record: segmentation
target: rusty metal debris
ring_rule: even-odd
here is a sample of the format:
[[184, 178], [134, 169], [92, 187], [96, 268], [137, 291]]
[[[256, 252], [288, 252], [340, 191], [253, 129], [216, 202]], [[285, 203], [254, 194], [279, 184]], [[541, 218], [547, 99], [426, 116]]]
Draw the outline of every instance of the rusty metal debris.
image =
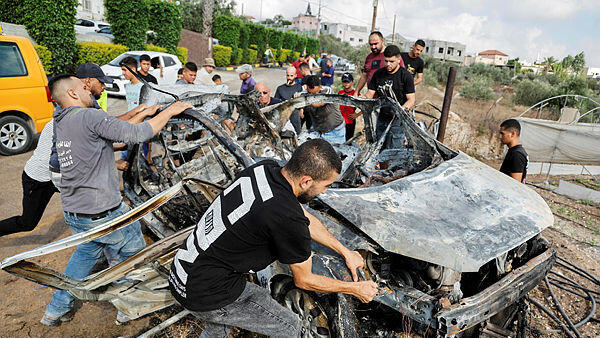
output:
[[[401, 331], [408, 317], [413, 328], [423, 332], [435, 332], [442, 336], [473, 332], [479, 327], [512, 329], [509, 324], [494, 321], [496, 315], [515, 304], [544, 277], [554, 261], [554, 253], [539, 233], [553, 222], [551, 211], [537, 194], [464, 154], [453, 151], [423, 131], [399, 105], [386, 99], [370, 100], [341, 95], [314, 95], [302, 96], [277, 105], [259, 109], [255, 102], [256, 93], [238, 96], [225, 93], [222, 88], [197, 87], [168, 89], [195, 107], [172, 119], [152, 141], [152, 160], [145, 159], [139, 146], [135, 145], [129, 155], [130, 169], [123, 174], [125, 199], [135, 208], [115, 224], [107, 224], [84, 235], [75, 235], [58, 242], [4, 260], [1, 267], [9, 272], [39, 283], [68, 291], [81, 300], [108, 300], [133, 319], [174, 304], [168, 288], [167, 275], [175, 252], [216, 196], [234, 180], [237, 173], [258, 160], [269, 157], [285, 163], [299, 142], [297, 135], [286, 132], [285, 125], [293, 109], [321, 102], [354, 106], [362, 110], [365, 121], [364, 136], [346, 144], [334, 146], [342, 158], [342, 173], [332, 189], [309, 204], [307, 210], [321, 220], [328, 230], [346, 246], [362, 253], [368, 265], [361, 275], [378, 283], [380, 292], [370, 304], [361, 304], [350, 296], [339, 294], [324, 295], [295, 290], [289, 267], [277, 262], [261, 271], [250, 274], [250, 279], [271, 290], [272, 296], [286, 305], [286, 300], [304, 297], [318, 315], [306, 318], [307, 332], [318, 329], [320, 336], [354, 336], [382, 334], [382, 330]], [[54, 271], [23, 260], [87, 241], [140, 217], [155, 242], [131, 258], [82, 280], [74, 280]], [[375, 139], [374, 124], [381, 105], [391, 106], [403, 130], [403, 149], [383, 149], [385, 134], [379, 139]], [[342, 280], [352, 279], [344, 262], [336, 253], [313, 242], [313, 272]], [[169, 104], [173, 97], [143, 89], [141, 102]], [[222, 125], [223, 120], [235, 114], [240, 115], [232, 131]]]

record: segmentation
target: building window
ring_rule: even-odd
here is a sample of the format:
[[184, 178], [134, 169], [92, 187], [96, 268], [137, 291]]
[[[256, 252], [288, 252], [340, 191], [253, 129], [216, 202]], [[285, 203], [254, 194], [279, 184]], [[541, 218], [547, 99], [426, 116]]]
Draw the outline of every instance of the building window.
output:
[[425, 53], [429, 53], [429, 47], [426, 47], [425, 49]]
[[450, 55], [452, 55], [454, 50], [454, 49], [453, 47], [449, 47], [447, 50], [447, 54]]
[[354, 41], [354, 37], [353, 39], [351, 36], [350, 41]]
[[438, 53], [443, 54], [444, 53], [444, 49], [445, 48], [441, 47], [438, 49]]
[[83, 9], [89, 11], [91, 11], [91, 1], [89, 0], [83, 0], [82, 3]]
[[461, 56], [462, 52], [461, 50], [457, 50], [457, 55], [460, 56]]
[[363, 39], [359, 39], [359, 42], [363, 42]]
[[328, 30], [326, 23], [324, 26], [324, 30]]
[[339, 34], [342, 34], [342, 31], [340, 29]]

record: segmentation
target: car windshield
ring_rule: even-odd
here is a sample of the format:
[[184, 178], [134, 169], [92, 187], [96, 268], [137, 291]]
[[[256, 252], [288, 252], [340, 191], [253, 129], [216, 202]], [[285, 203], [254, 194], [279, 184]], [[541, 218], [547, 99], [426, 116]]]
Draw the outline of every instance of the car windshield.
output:
[[106, 27], [110, 27], [110, 25], [104, 24], [98, 24], [98, 27], [101, 28], [101, 29]]
[[136, 55], [127, 53], [125, 53], [118, 56], [118, 57], [112, 60], [109, 64], [109, 65], [116, 66], [120, 66], [120, 64], [119, 63], [126, 57], [130, 56], [136, 59], [136, 60], [139, 64], [139, 61], [140, 55]]

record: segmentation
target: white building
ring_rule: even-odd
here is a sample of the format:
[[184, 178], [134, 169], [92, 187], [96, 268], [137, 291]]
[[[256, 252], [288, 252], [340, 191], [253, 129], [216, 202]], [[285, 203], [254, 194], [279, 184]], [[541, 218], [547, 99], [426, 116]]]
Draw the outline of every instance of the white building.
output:
[[586, 71], [586, 76], [588, 77], [595, 78], [599, 78], [600, 80], [600, 67], [587, 67], [585, 71]]
[[348, 43], [353, 46], [360, 46], [364, 45], [368, 43], [369, 33], [367, 26], [360, 26], [352, 25], [341, 23], [331, 23], [325, 22], [321, 24], [321, 33], [329, 34], [343, 41]]
[[305, 32], [310, 32], [308, 33], [316, 32], [319, 27], [319, 20], [316, 16], [312, 15], [310, 7], [310, 2], [307, 7], [306, 13], [300, 14], [292, 19], [292, 26], [300, 31]]
[[85, 19], [101, 21], [105, 20], [104, 15], [105, 15], [104, 2], [103, 0], [78, 0], [79, 4], [77, 10], [76, 18], [81, 19]]
[[479, 53], [475, 58], [475, 63], [482, 63], [490, 65], [499, 66], [505, 66], [508, 61], [508, 55], [501, 52], [497, 50], [486, 50]]

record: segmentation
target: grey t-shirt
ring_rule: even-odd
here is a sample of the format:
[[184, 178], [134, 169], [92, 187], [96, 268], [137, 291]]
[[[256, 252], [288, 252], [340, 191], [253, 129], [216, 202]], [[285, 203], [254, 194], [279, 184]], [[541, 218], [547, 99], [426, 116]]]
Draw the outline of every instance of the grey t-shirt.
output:
[[[338, 105], [328, 103], [321, 107], [306, 106], [304, 109], [304, 113], [310, 114], [312, 123], [313, 129], [319, 132], [324, 133], [328, 132], [334, 129], [344, 123], [344, 120]], [[325, 94], [331, 94], [331, 87], [323, 87], [320, 93]]]
[[147, 122], [135, 125], [115, 118], [100, 109], [75, 107], [56, 110], [54, 115], [56, 135], [56, 147], [62, 176], [60, 187], [62, 203], [64, 211], [89, 214], [99, 213], [118, 206], [121, 202], [121, 196], [119, 190], [119, 180], [115, 163], [112, 141], [131, 144], [149, 140], [154, 135], [151, 125]]
[[302, 85], [298, 84], [299, 83], [295, 83], [291, 86], [286, 85], [288, 84], [283, 84], [277, 87], [274, 97], [284, 101], [291, 99], [295, 93], [300, 92], [303, 90]]

